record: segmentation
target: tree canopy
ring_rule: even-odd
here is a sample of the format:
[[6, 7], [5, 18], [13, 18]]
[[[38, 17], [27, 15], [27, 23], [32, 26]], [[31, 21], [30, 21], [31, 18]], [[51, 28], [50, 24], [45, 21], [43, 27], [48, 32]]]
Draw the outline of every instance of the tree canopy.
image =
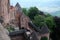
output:
[[[48, 27], [50, 30], [52, 34], [52, 36], [55, 40], [55, 38], [59, 39], [60, 40], [59, 36], [60, 37], [59, 35], [60, 31], [59, 32], [60, 26], [60, 18], [58, 17], [54, 17], [48, 13], [46, 12], [41, 11], [36, 7], [30, 7], [28, 10], [24, 9], [23, 10], [24, 13], [28, 16], [29, 16], [29, 17], [32, 21], [37, 27], [43, 27], [41, 26], [45, 23]], [[56, 35], [57, 35], [57, 36], [56, 37]], [[59, 38], [57, 38], [57, 37], [58, 37]]]
[[39, 12], [38, 8], [34, 7], [30, 7], [28, 11], [28, 17], [29, 15], [30, 19], [34, 19], [34, 16], [38, 14]]

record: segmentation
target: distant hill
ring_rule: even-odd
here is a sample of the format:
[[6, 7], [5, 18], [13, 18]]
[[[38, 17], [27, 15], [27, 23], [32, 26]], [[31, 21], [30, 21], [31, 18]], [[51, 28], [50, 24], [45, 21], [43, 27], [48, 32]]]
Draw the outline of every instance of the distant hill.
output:
[[60, 11], [55, 11], [57, 12], [52, 12], [51, 15], [60, 17]]
[[51, 13], [47, 12], [41, 11], [45, 13], [43, 14], [49, 14], [53, 16], [57, 16], [60, 17], [60, 11], [58, 11], [50, 12]]

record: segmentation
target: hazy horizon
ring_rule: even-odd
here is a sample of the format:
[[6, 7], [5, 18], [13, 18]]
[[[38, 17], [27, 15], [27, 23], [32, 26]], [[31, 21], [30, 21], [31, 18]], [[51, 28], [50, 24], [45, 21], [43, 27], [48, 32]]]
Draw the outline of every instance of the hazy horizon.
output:
[[52, 12], [60, 10], [60, 0], [32, 0], [34, 1], [30, 0], [10, 0], [10, 4], [14, 6], [15, 6], [17, 2], [19, 3], [21, 7], [26, 8], [32, 7], [35, 6], [40, 10], [47, 12]]

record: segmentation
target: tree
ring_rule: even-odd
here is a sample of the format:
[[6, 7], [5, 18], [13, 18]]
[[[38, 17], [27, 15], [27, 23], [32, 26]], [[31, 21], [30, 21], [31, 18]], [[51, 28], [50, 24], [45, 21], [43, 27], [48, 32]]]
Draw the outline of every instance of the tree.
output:
[[41, 15], [36, 15], [34, 18], [33, 23], [37, 26], [42, 26], [44, 22], [44, 19], [45, 17]]
[[39, 10], [39, 15], [44, 15], [45, 16], [44, 12]]
[[55, 23], [52, 15], [51, 17], [50, 15], [46, 17], [42, 15], [36, 15], [35, 17], [34, 15], [34, 20], [32, 20], [35, 25], [38, 26], [42, 27], [44, 24], [48, 24], [47, 25], [51, 32], [53, 32], [53, 28], [55, 27]]
[[54, 26], [55, 28], [55, 23], [53, 17], [49, 15], [49, 17], [48, 15], [45, 19], [45, 22], [50, 30], [51, 30], [52, 33], [53, 31]]
[[46, 17], [51, 17], [49, 16], [54, 17], [48, 13], [46, 13]]
[[23, 11], [25, 15], [28, 15], [28, 12], [26, 8], [22, 8], [22, 12]]
[[28, 13], [28, 17], [29, 15], [30, 19], [34, 19], [34, 16], [38, 14], [39, 12], [38, 8], [34, 7], [30, 7], [32, 8], [29, 8]]
[[53, 40], [60, 40], [60, 18], [58, 17], [54, 17], [54, 20], [56, 24], [56, 27], [54, 28], [54, 32], [51, 33], [50, 36], [52, 39]]
[[60, 27], [60, 17], [56, 17], [55, 15], [54, 20], [55, 22], [57, 27]]

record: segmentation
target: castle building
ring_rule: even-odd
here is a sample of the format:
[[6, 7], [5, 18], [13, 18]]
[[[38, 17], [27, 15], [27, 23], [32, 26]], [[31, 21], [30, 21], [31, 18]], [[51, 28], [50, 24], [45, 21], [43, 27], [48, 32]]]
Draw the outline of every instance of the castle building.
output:
[[[21, 7], [18, 2], [14, 8], [14, 6], [10, 6], [10, 3], [9, 2], [10, 0], [0, 0], [0, 15], [1, 13], [0, 17], [4, 18], [3, 19], [3, 23], [11, 25], [14, 25], [14, 27], [19, 27], [19, 29], [21, 30], [12, 32], [8, 35], [10, 36], [12, 40], [18, 40], [16, 39], [21, 40], [26, 40], [24, 39], [28, 40], [26, 39], [31, 40], [41, 40], [42, 37], [47, 37], [48, 39], [49, 40], [49, 30], [47, 26], [44, 26], [40, 29], [35, 26], [31, 21], [28, 16], [27, 16], [22, 12], [22, 8]], [[23, 28], [23, 29], [22, 30], [22, 28]], [[27, 30], [28, 30], [28, 31], [27, 32]], [[25, 35], [25, 33], [26, 33], [26, 34]], [[29, 35], [30, 35], [30, 36], [29, 37]]]

